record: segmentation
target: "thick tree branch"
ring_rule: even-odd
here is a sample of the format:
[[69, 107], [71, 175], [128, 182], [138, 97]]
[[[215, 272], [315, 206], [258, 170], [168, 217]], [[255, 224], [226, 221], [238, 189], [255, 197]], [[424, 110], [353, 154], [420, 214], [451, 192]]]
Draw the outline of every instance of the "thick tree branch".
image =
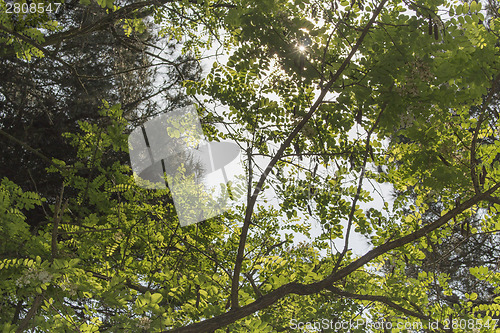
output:
[[19, 316], [21, 312], [23, 305], [23, 300], [19, 300], [17, 303], [12, 321], [11, 322], [12, 324], [16, 324], [19, 319]]
[[378, 7], [374, 11], [369, 21], [363, 30], [356, 43], [346, 58], [336, 72], [322, 89], [318, 97], [308, 112], [290, 134], [280, 147], [273, 158], [269, 163], [259, 180], [251, 197], [248, 202], [243, 226], [242, 227], [239, 244], [232, 281], [231, 292], [231, 305], [233, 309], [239, 308], [238, 301], [239, 279], [244, 256], [244, 251], [252, 215], [257, 198], [270, 172], [281, 157], [287, 147], [289, 147], [293, 140], [317, 110], [332, 86], [341, 76], [344, 71], [350, 63], [352, 58], [359, 48], [374, 22], [388, 0], [382, 0]]
[[16, 333], [20, 333], [24, 331], [28, 326], [31, 319], [36, 313], [41, 304], [43, 298], [42, 294], [38, 294], [34, 299], [32, 307], [29, 310], [26, 315], [20, 323], [16, 331]]
[[438, 229], [454, 217], [457, 216], [463, 212], [486, 198], [500, 188], [500, 181], [488, 190], [488, 191], [474, 195], [473, 197], [452, 209], [432, 223], [428, 224], [412, 233], [390, 242], [385, 243], [370, 251], [360, 258], [349, 265], [331, 275], [324, 280], [325, 287], [332, 284], [334, 281], [338, 281], [382, 254], [386, 253], [389, 251], [407, 244]]
[[370, 262], [372, 260], [390, 251], [408, 244], [429, 233], [436, 230], [445, 224], [454, 217], [460, 214], [474, 205], [485, 199], [500, 188], [500, 182], [484, 192], [477, 194], [472, 197], [448, 212], [433, 222], [426, 225], [410, 234], [393, 241], [383, 244], [368, 252], [364, 255], [350, 264], [320, 281], [306, 285], [294, 282], [289, 283], [278, 288], [249, 304], [240, 308], [232, 309], [228, 312], [213, 318], [183, 327], [163, 332], [166, 333], [209, 332], [218, 329], [263, 309], [273, 304], [284, 297], [289, 294], [306, 295], [316, 294], [322, 290], [330, 288], [336, 282], [344, 278], [359, 268]]

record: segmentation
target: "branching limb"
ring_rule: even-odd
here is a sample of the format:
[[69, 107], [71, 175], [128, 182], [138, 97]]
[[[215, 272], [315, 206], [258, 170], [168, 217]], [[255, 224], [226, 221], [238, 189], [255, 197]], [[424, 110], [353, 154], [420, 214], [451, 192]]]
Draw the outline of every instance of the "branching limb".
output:
[[368, 263], [372, 260], [395, 249], [410, 243], [422, 237], [439, 228], [455, 217], [488, 197], [500, 188], [500, 182], [486, 191], [475, 195], [434, 221], [411, 233], [398, 239], [383, 244], [368, 252], [364, 255], [350, 264], [338, 271], [333, 273], [324, 279], [314, 283], [308, 284], [304, 284], [293, 282], [284, 285], [272, 291], [251, 303], [245, 306], [231, 309], [230, 311], [216, 317], [183, 327], [168, 331], [163, 331], [163, 333], [185, 333], [190, 332], [195, 333], [212, 331], [221, 328], [267, 307], [273, 304], [284, 297], [289, 294], [306, 295], [312, 295], [329, 288], [336, 282], [344, 278]]
[[375, 10], [356, 43], [346, 58], [336, 72], [322, 89], [318, 97], [308, 112], [297, 125], [280, 147], [262, 174], [253, 193], [248, 202], [243, 226], [242, 227], [239, 244], [232, 281], [231, 292], [231, 305], [233, 309], [238, 308], [238, 300], [239, 278], [242, 266], [244, 255], [244, 251], [251, 219], [256, 201], [270, 172], [274, 166], [280, 159], [286, 148], [288, 148], [294, 139], [317, 110], [332, 86], [340, 77], [361, 45], [368, 32], [384, 6], [388, 0], [383, 0]]

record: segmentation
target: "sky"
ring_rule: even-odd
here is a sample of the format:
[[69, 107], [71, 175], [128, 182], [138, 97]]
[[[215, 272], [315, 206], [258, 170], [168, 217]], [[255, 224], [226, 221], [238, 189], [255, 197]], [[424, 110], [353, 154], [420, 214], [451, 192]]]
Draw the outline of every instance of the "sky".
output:
[[[361, 209], [365, 209], [374, 208], [379, 209], [384, 206], [384, 201], [388, 202], [391, 209], [393, 200], [391, 196], [392, 186], [388, 184], [381, 184], [371, 181], [365, 179], [362, 186], [363, 189], [370, 192], [373, 199], [370, 203], [357, 202]], [[298, 217], [302, 220], [306, 220], [311, 226], [310, 233], [311, 237], [297, 233], [294, 234], [294, 243], [296, 245], [302, 242], [309, 242], [321, 234], [321, 225], [314, 217], [306, 213], [298, 211]], [[220, 45], [216, 45], [203, 55], [207, 58], [202, 62], [203, 74], [203, 78], [209, 73], [215, 60], [222, 64], [226, 63], [230, 54], [224, 54]], [[349, 241], [349, 248], [357, 255], [362, 255], [372, 248], [365, 237], [355, 232], [353, 227], [350, 234]], [[279, 208], [280, 201], [272, 188], [268, 188], [264, 192], [260, 194], [257, 203], [265, 206]], [[236, 160], [227, 167], [226, 171], [233, 175], [238, 174], [238, 170], [243, 162], [244, 154], [239, 155], [240, 163]], [[255, 155], [254, 160], [257, 166], [254, 170], [264, 170], [269, 162], [270, 158]], [[353, 140], [357, 138], [364, 139], [364, 134], [362, 128], [357, 124], [349, 133], [349, 138]], [[207, 109], [213, 111], [219, 115], [223, 115], [223, 110], [224, 106], [211, 106], [206, 104]], [[344, 239], [337, 239], [333, 242], [338, 250], [342, 251], [344, 244]], [[279, 148], [269, 143], [268, 146], [271, 153]], [[347, 217], [342, 222], [345, 235], [347, 221]], [[208, 96], [196, 96], [197, 101], [202, 101]], [[318, 174], [329, 172], [324, 168], [319, 168]], [[256, 172], [254, 176], [254, 180], [258, 180], [261, 174]], [[358, 178], [353, 175], [351, 181], [357, 181]], [[220, 127], [221, 132], [226, 132], [226, 128]], [[235, 204], [244, 204], [242, 199]], [[308, 160], [304, 159], [301, 164], [306, 164]], [[286, 223], [286, 216], [283, 216], [283, 223]], [[374, 168], [368, 164], [367, 169]], [[332, 95], [329, 100], [336, 99]], [[277, 100], [272, 96], [268, 96], [272, 99]], [[282, 237], [286, 233], [283, 230]]]
[[[362, 186], [363, 189], [371, 193], [373, 200], [368, 203], [358, 202], [359, 207], [366, 210], [372, 207], [379, 210], [384, 204], [384, 202], [388, 202], [390, 208], [392, 208], [392, 186], [388, 184], [378, 184], [373, 181], [365, 179]], [[202, 78], [206, 77], [210, 71], [214, 62], [225, 64], [229, 58], [230, 54], [216, 40], [212, 47], [201, 54]], [[298, 217], [302, 220], [307, 221], [311, 226], [310, 233], [310, 237], [302, 234], [295, 233], [294, 242], [297, 244], [303, 242], [310, 242], [322, 232], [320, 223], [306, 212], [302, 212], [298, 211]], [[357, 255], [361, 255], [367, 252], [371, 247], [366, 238], [355, 232], [353, 227], [350, 234], [349, 241], [349, 248]], [[260, 194], [257, 204], [266, 206], [279, 208], [280, 200], [271, 187]], [[237, 158], [230, 162], [225, 168], [225, 172], [234, 180], [241, 171], [242, 165], [244, 164], [245, 154], [240, 154]], [[203, 105], [208, 110], [222, 116], [225, 107], [212, 105], [203, 101], [209, 96], [194, 96], [194, 103]], [[362, 128], [356, 124], [354, 128], [348, 133], [351, 140], [357, 139], [364, 140], [365, 135]], [[254, 170], [264, 170], [269, 162], [271, 158], [260, 156], [256, 156], [255, 161], [257, 168]], [[337, 239], [333, 242], [336, 248], [341, 251], [344, 246], [344, 239]], [[214, 179], [221, 179], [221, 170], [218, 170], [212, 174], [209, 182], [213, 182]], [[245, 195], [233, 204], [236, 205], [246, 205]], [[357, 175], [352, 174], [348, 181], [357, 186]], [[318, 174], [325, 174], [332, 171], [321, 166], [318, 170]], [[279, 148], [269, 144], [269, 150], [271, 154]], [[307, 52], [307, 49], [297, 45], [297, 52]], [[347, 216], [342, 222], [344, 229], [344, 235], [346, 230]], [[260, 175], [257, 171], [254, 176], [254, 180], [259, 179]], [[335, 101], [335, 96], [331, 95], [328, 100]], [[220, 127], [221, 132], [227, 132], [227, 129]], [[305, 159], [300, 163], [305, 164], [309, 161]], [[286, 216], [283, 216], [283, 223], [286, 223]], [[276, 97], [268, 96], [272, 100], [276, 100]], [[366, 169], [373, 168], [369, 164]], [[352, 197], [347, 200], [352, 202]]]

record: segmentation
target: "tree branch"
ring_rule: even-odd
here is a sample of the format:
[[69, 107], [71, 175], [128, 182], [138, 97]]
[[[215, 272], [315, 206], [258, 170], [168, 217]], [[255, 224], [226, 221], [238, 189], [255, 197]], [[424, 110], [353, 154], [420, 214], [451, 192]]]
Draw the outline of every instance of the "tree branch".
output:
[[270, 292], [262, 297], [247, 305], [239, 308], [234, 308], [222, 315], [183, 327], [167, 331], [163, 331], [163, 333], [190, 333], [209, 332], [221, 328], [271, 305], [289, 294], [306, 295], [316, 294], [322, 290], [330, 288], [335, 282], [344, 278], [359, 268], [370, 262], [372, 260], [394, 249], [401, 247], [414, 241], [441, 227], [454, 217], [483, 200], [500, 188], [500, 182], [484, 192], [477, 194], [472, 197], [448, 212], [433, 222], [417, 230], [410, 234], [393, 241], [383, 244], [368, 252], [360, 258], [338, 271], [333, 273], [322, 280], [309, 284], [304, 284], [292, 282], [282, 286]]
[[61, 192], [58, 200], [54, 209], [53, 226], [52, 232], [51, 247], [51, 251], [52, 261], [57, 257], [58, 253], [57, 243], [58, 231], [59, 224], [61, 220], [65, 210], [68, 204], [68, 201], [65, 202], [62, 208], [61, 207], [62, 202], [64, 193], [64, 183], [61, 188]]
[[293, 140], [317, 110], [331, 87], [339, 78], [350, 63], [352, 58], [359, 48], [374, 22], [384, 6], [387, 0], [382, 0], [378, 7], [374, 11], [369, 21], [363, 30], [359, 38], [347, 57], [330, 80], [322, 90], [315, 102], [311, 107], [309, 111], [297, 125], [280, 147], [273, 158], [270, 162], [261, 176], [253, 193], [248, 202], [243, 226], [242, 227], [239, 244], [232, 281], [231, 292], [231, 307], [234, 309], [238, 308], [238, 301], [239, 279], [244, 255], [244, 251], [252, 215], [257, 198], [271, 170], [281, 157], [287, 147], [288, 148]]
[[65, 169], [55, 163], [48, 157], [36, 150], [26, 143], [18, 139], [6, 132], [1, 129], [0, 130], [0, 134], [4, 136], [8, 139], [20, 145], [24, 148], [30, 152], [34, 154], [49, 164], [53, 166], [59, 170], [65, 173]]
[[[94, 22], [88, 24], [82, 27], [75, 28], [62, 32], [53, 34], [45, 38], [45, 41], [39, 45], [43, 47], [60, 43], [64, 40], [97, 31], [102, 30], [111, 25], [114, 25], [118, 20], [126, 18], [135, 11], [143, 9], [150, 6], [156, 8], [160, 7], [168, 3], [174, 2], [177, 0], [152, 0], [148, 1], [144, 1], [130, 4], [119, 9]], [[137, 13], [134, 17], [141, 18], [150, 15], [153, 10], [147, 10], [141, 13]], [[215, 4], [210, 7], [217, 8], [232, 8], [236, 6], [229, 4]], [[202, 6], [204, 5], [195, 0], [188, 0], [192, 4], [198, 4]]]
[[338, 295], [353, 299], [371, 301], [383, 303], [409, 316], [415, 317], [424, 320], [430, 320], [430, 317], [407, 309], [395, 303], [388, 298], [383, 296], [373, 295], [364, 295], [351, 293], [343, 291], [338, 288], [329, 285], [326, 289]]
[[42, 294], [38, 294], [34, 299], [32, 307], [31, 307], [26, 315], [21, 322], [16, 331], [16, 333], [20, 333], [24, 331], [27, 327], [31, 319], [36, 313], [41, 304], [42, 300]]
[[478, 137], [479, 131], [481, 125], [485, 119], [484, 112], [489, 104], [496, 90], [497, 83], [500, 79], [500, 74], [498, 74], [492, 82], [492, 86], [481, 108], [479, 118], [477, 121], [476, 127], [474, 131], [472, 140], [471, 144], [470, 163], [471, 173], [471, 177], [473, 184], [474, 189], [476, 193], [480, 193], [480, 188], [476, 171], [477, 164], [476, 153], [476, 145]]
[[[133, 283], [128, 279], [127, 278], [124, 284], [129, 288], [135, 290], [144, 294], [145, 293], [149, 291], [151, 293], [156, 293], [159, 291], [157, 290]], [[87, 271], [89, 272], [95, 277], [99, 279], [107, 281], [111, 281], [111, 277], [106, 276], [92, 271]]]
[[[336, 271], [340, 265], [344, 257], [348, 250], [349, 240], [351, 230], [355, 211], [356, 211], [356, 204], [359, 199], [361, 192], [367, 163], [369, 154], [371, 136], [374, 131], [378, 125], [380, 119], [388, 104], [386, 101], [383, 105], [374, 123], [368, 132], [365, 145], [365, 153], [360, 176], [359, 177], [358, 185], [356, 193], [354, 197], [348, 217], [347, 228], [346, 232], [344, 248], [333, 270]], [[393, 86], [391, 86], [390, 91], [391, 91]]]
[[56, 60], [65, 66], [69, 68], [71, 72], [77, 76], [78, 76], [78, 73], [77, 73], [75, 68], [59, 57], [56, 56], [54, 52], [51, 52], [45, 48], [45, 47], [34, 40], [15, 31], [13, 31], [9, 29], [2, 24], [0, 24], [0, 30], [4, 31], [5, 32], [18, 38], [28, 44], [33, 46], [41, 51], [44, 55], [48, 57]]

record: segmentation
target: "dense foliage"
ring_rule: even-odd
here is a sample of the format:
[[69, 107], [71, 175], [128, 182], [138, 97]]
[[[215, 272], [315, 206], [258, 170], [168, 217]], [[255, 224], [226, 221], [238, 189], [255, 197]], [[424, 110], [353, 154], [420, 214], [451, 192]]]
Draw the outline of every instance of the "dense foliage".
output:
[[[455, 2], [446, 0], [306, 1], [265, 0], [147, 1], [80, 0], [64, 3], [58, 13], [46, 11], [53, 2], [19, 1], [18, 9], [41, 3], [43, 11], [7, 13], [15, 8], [11, 2], [0, 1], [0, 61], [4, 64], [0, 81], [0, 171], [0, 324], [4, 332], [65, 332], [275, 332], [291, 330], [337, 332], [417, 331], [493, 332], [500, 317], [500, 263], [498, 254], [500, 166], [499, 100], [500, 68], [499, 46], [500, 18], [497, 3]], [[154, 115], [190, 102], [196, 104], [206, 135], [213, 140], [230, 139], [244, 149], [247, 201], [217, 217], [181, 229], [169, 190], [148, 190], [136, 186], [127, 158], [129, 131]], [[353, 234], [368, 241], [370, 248], [360, 255]], [[391, 196], [379, 193], [380, 184], [394, 189]], [[205, 64], [207, 74], [201, 78], [197, 60]]]

